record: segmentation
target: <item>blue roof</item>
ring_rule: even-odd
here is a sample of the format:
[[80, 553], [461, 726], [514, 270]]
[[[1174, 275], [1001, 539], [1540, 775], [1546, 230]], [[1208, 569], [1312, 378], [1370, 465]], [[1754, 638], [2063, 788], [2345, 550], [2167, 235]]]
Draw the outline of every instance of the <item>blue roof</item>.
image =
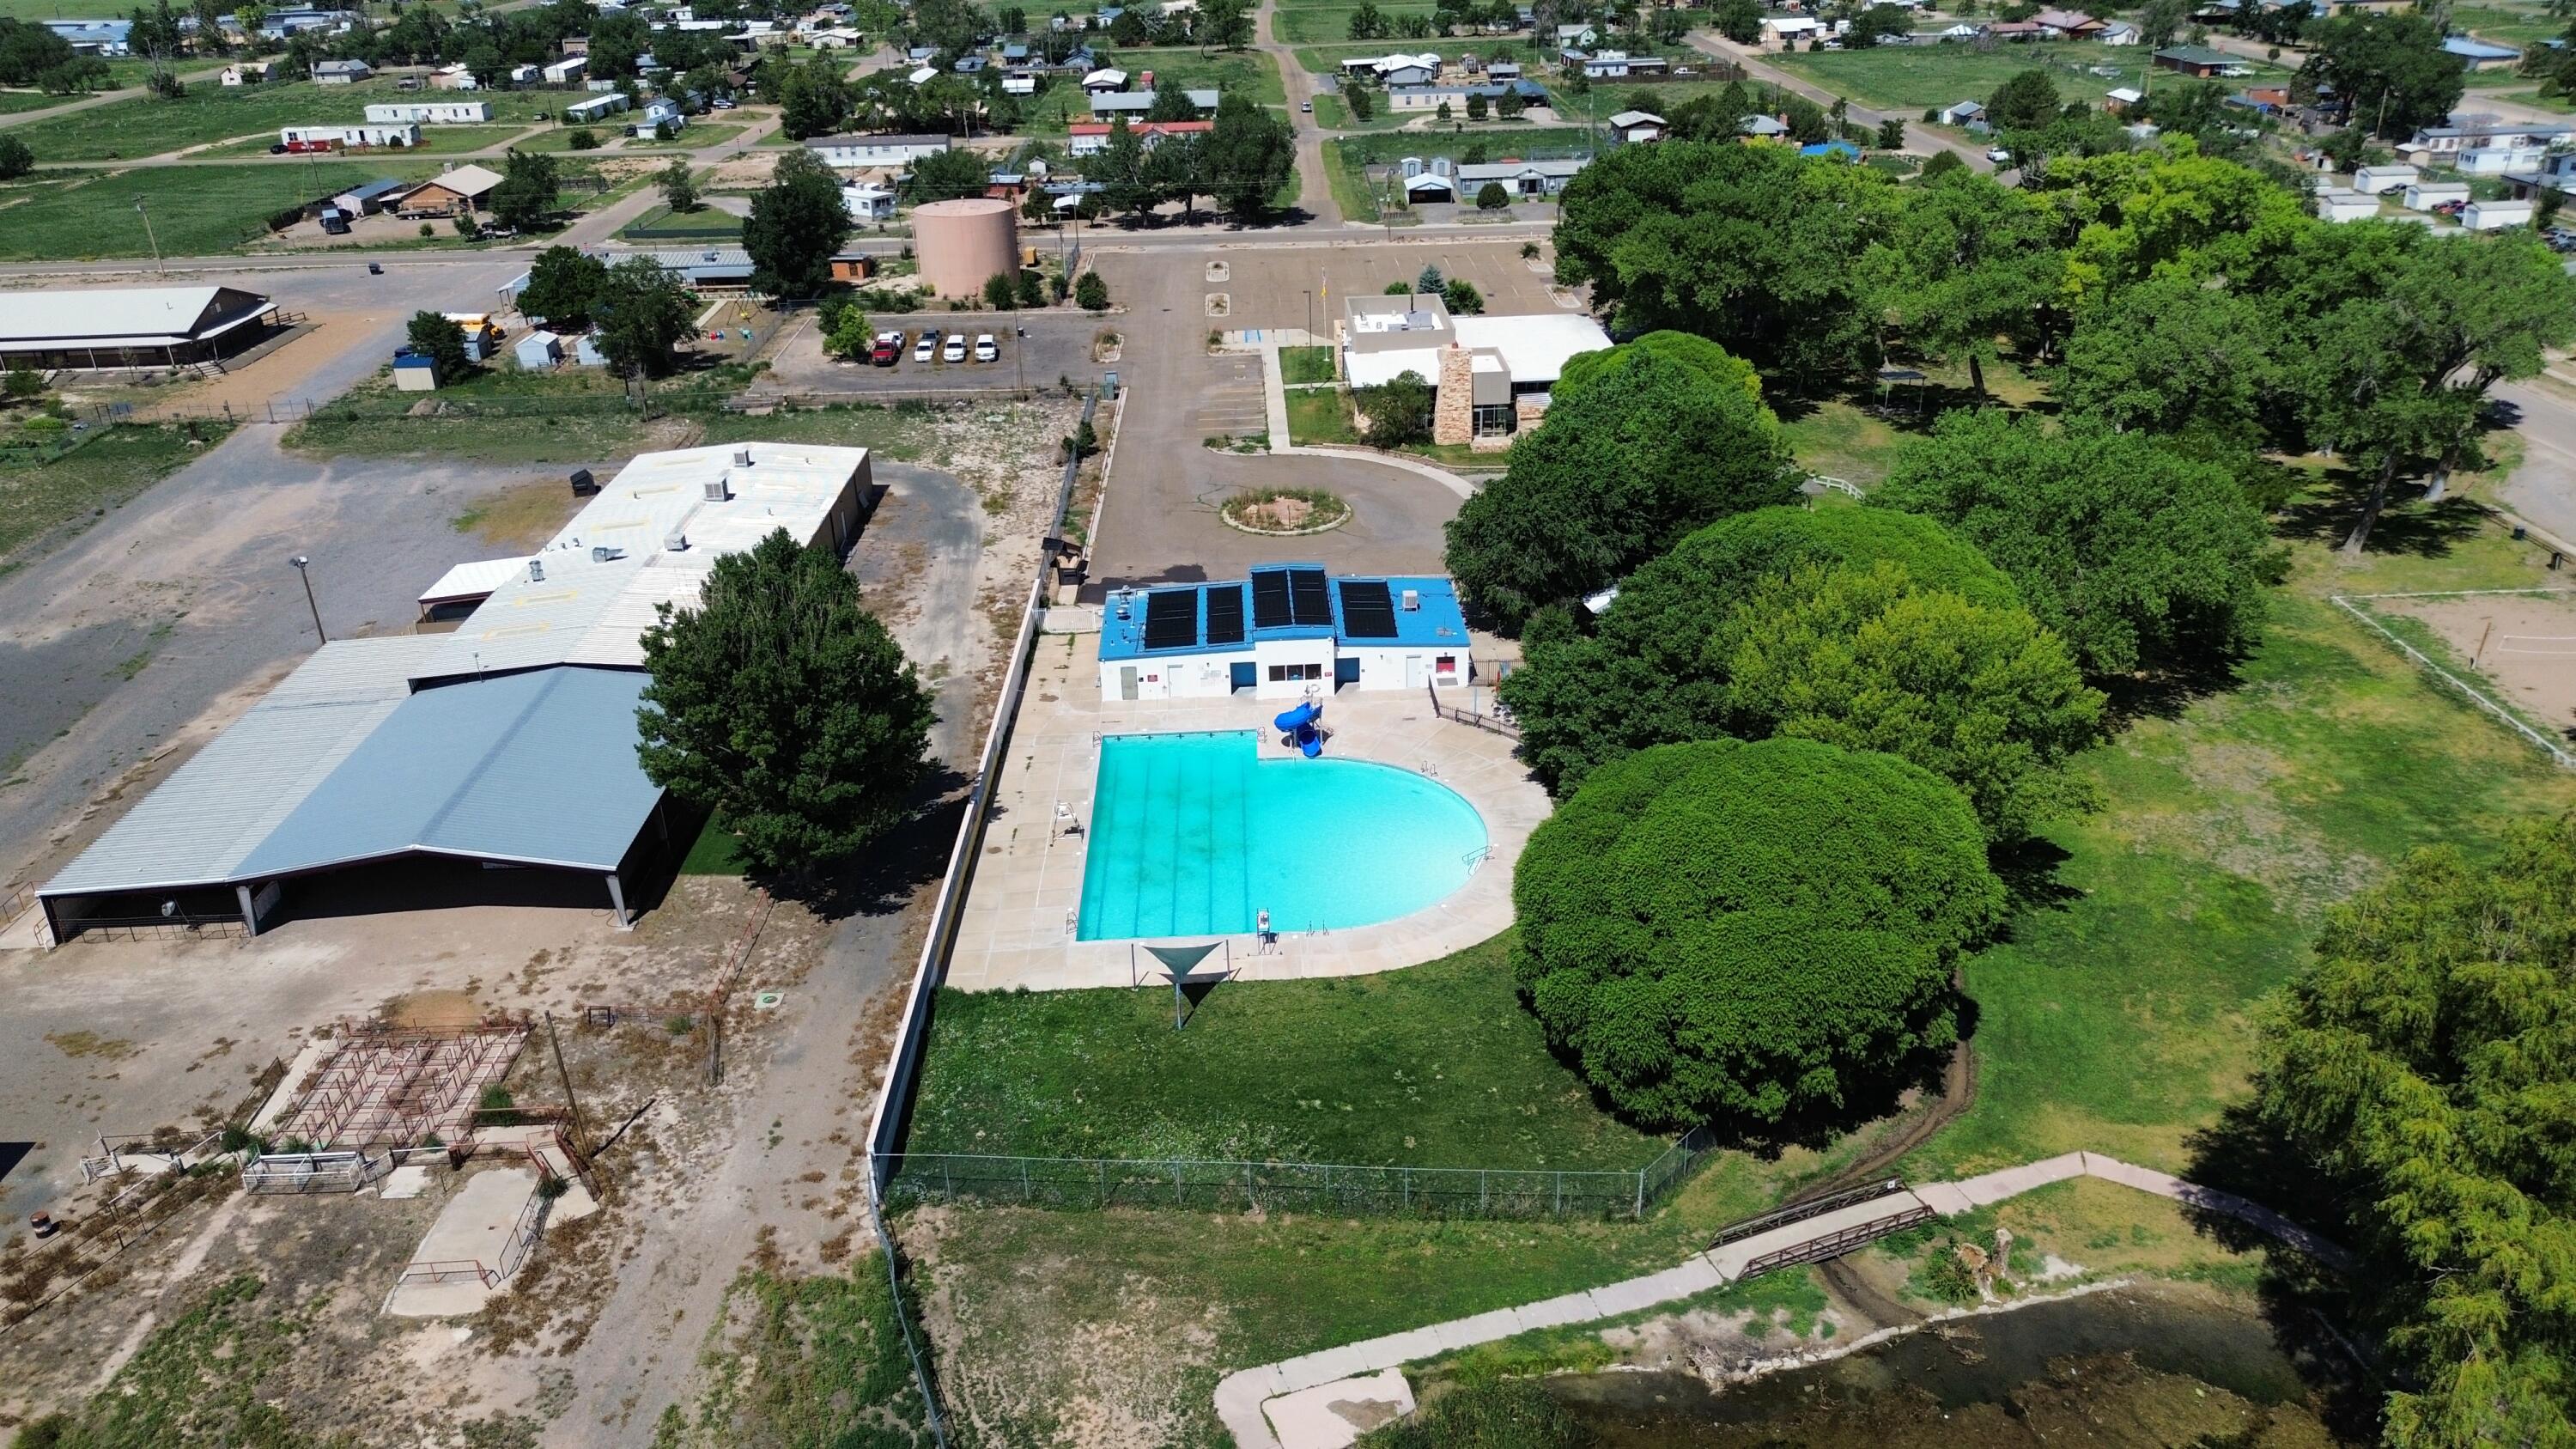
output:
[[[1117, 591], [1104, 609], [1101, 660], [1251, 652], [1256, 643], [1267, 640], [1329, 638], [1346, 647], [1466, 647], [1470, 639], [1452, 579], [1438, 576], [1330, 576], [1314, 564], [1282, 564], [1253, 569], [1251, 579]], [[1261, 623], [1263, 576], [1303, 573], [1324, 576], [1324, 615], [1297, 622]], [[1148, 618], [1159, 613], [1168, 619], [1187, 621], [1187, 638], [1149, 648], [1146, 643]], [[1363, 598], [1382, 588], [1392, 616], [1372, 623], [1366, 609], [1352, 609], [1344, 593], [1354, 587]], [[1240, 623], [1240, 637], [1221, 637], [1222, 621], [1229, 616]], [[1400, 607], [1406, 593], [1416, 595], [1416, 608]]]
[[235, 868], [234, 879], [265, 878], [417, 852], [615, 872], [663, 796], [644, 774], [635, 753], [637, 704], [648, 677], [639, 672], [567, 666], [476, 680], [424, 690], [405, 699]]

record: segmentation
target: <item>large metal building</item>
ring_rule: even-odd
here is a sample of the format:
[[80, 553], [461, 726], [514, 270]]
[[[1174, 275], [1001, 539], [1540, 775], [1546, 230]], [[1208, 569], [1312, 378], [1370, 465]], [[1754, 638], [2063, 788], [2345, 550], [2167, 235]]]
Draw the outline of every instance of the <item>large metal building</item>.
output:
[[[454, 630], [328, 643], [38, 890], [57, 941], [97, 927], [223, 922], [261, 931], [299, 891], [323, 891], [322, 879], [371, 867], [528, 871], [584, 879], [621, 926], [629, 924], [638, 887], [684, 853], [698, 818], [645, 777], [636, 755], [644, 635], [662, 603], [694, 605], [716, 560], [782, 529], [799, 542], [848, 550], [874, 494], [866, 449], [754, 443], [639, 455], [535, 555], [461, 564], [432, 592], [473, 608]], [[403, 882], [381, 873], [367, 909], [403, 907]]]
[[0, 367], [99, 369], [175, 366], [216, 361], [249, 347], [269, 334], [277, 308], [266, 296], [226, 286], [121, 289], [54, 289], [0, 293]]

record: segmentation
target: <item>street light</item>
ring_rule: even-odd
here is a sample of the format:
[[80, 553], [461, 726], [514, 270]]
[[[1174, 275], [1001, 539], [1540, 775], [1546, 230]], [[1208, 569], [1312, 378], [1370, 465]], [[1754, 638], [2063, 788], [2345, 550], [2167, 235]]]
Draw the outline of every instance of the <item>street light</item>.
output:
[[1305, 330], [1307, 343], [1312, 344], [1312, 305], [1313, 293], [1311, 289], [1304, 289], [1306, 316]]
[[157, 245], [157, 239], [150, 224], [146, 204], [146, 198], [138, 196], [135, 202], [135, 208], [142, 219], [147, 232], [147, 239], [150, 244], [155, 258], [156, 274], [166, 275]]
[[320, 618], [309, 575], [309, 556], [298, 554], [290, 558], [291, 565], [297, 569], [304, 586], [317, 635], [325, 645], [329, 642]]

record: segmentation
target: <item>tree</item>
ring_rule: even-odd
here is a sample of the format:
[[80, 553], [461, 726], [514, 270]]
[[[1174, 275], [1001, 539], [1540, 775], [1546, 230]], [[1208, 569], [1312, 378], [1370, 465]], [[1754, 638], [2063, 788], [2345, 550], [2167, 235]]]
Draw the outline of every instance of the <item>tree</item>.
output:
[[1385, 38], [1390, 34], [1387, 18], [1373, 0], [1364, 0], [1352, 13], [1348, 23], [1348, 37], [1353, 40], [1369, 40]]
[[2000, 132], [2030, 131], [2044, 128], [2059, 117], [2061, 102], [2055, 85], [2046, 69], [2031, 69], [2016, 73], [2001, 84], [1987, 101], [1987, 116], [1990, 126]]
[[2138, 17], [2143, 43], [2151, 47], [2162, 48], [2172, 44], [2188, 20], [2193, 7], [2190, 0], [2147, 0]]
[[1463, 278], [1452, 278], [1446, 284], [1441, 293], [1445, 307], [1454, 315], [1479, 315], [1484, 309], [1484, 299], [1474, 284]]
[[1210, 178], [1209, 188], [1225, 211], [1241, 220], [1266, 215], [1275, 196], [1285, 187], [1295, 168], [1295, 135], [1290, 125], [1236, 90], [1225, 90], [1199, 156], [1202, 174]]
[[1197, 12], [1197, 35], [1201, 45], [1232, 51], [1243, 50], [1252, 39], [1252, 22], [1245, 0], [1202, 0]]
[[1759, 0], [1719, 0], [1712, 12], [1712, 23], [1727, 39], [1738, 44], [1754, 44], [1760, 40], [1763, 12]]
[[825, 348], [832, 355], [859, 361], [869, 360], [873, 343], [873, 334], [869, 318], [863, 308], [853, 305], [844, 305], [833, 317], [828, 324]]
[[659, 175], [659, 183], [668, 209], [675, 213], [687, 213], [696, 210], [700, 204], [698, 191], [688, 161], [681, 157], [674, 157]]
[[27, 174], [33, 169], [34, 160], [33, 152], [24, 141], [14, 136], [0, 135], [0, 180], [14, 179]]
[[742, 855], [760, 870], [798, 874], [848, 859], [906, 815], [910, 791], [924, 771], [934, 713], [930, 696], [884, 627], [860, 606], [856, 581], [827, 547], [799, 547], [782, 528], [750, 551], [717, 558], [695, 608], [659, 605], [659, 622], [643, 636], [649, 681], [640, 697], [638, 754], [648, 779], [720, 817], [739, 836]]
[[2005, 897], [1959, 792], [1924, 770], [1889, 756], [1806, 741], [1710, 741], [1657, 747], [1601, 771], [1533, 832], [1515, 870], [1512, 970], [1550, 1045], [1573, 1058], [1587, 1082], [1623, 1116], [1659, 1131], [1715, 1122], [1767, 1127], [1835, 1112], [1885, 1089], [1958, 1038], [1952, 974], [1961, 955], [2001, 921]]
[[497, 224], [522, 231], [543, 228], [553, 216], [560, 187], [557, 163], [552, 155], [513, 148], [508, 151], [502, 182], [491, 191], [490, 208]]
[[1849, 372], [1874, 361], [1880, 311], [1881, 239], [1899, 209], [1896, 192], [1874, 168], [1809, 164], [1780, 147], [1669, 141], [1654, 145], [1617, 147], [1578, 173], [1564, 192], [1556, 235], [1558, 281], [1593, 284], [1596, 304], [1612, 311], [1621, 328], [1686, 330], [1710, 336], [1735, 353], [1811, 381]]
[[1163, 200], [1159, 189], [1154, 183], [1145, 146], [1123, 115], [1112, 119], [1110, 133], [1100, 150], [1083, 162], [1084, 179], [1100, 184], [1102, 202], [1109, 210], [1133, 216], [1149, 212]]
[[986, 307], [996, 311], [1009, 311], [1014, 307], [1017, 291], [1012, 275], [1008, 273], [996, 273], [987, 279], [982, 290], [982, 299]]
[[1489, 102], [1481, 92], [1470, 92], [1466, 102], [1466, 120], [1482, 123], [1489, 118]]
[[1436, 394], [1430, 383], [1415, 372], [1407, 370], [1385, 383], [1353, 389], [1353, 401], [1366, 426], [1366, 440], [1374, 446], [1390, 449], [1429, 441]]
[[2310, 966], [2263, 1023], [2257, 1098], [2261, 1118], [2328, 1179], [2319, 1201], [2347, 1219], [2338, 1237], [2361, 1255], [2354, 1298], [2399, 1362], [2385, 1407], [2388, 1443], [2409, 1449], [2497, 1444], [2561, 1444], [2576, 1438], [2568, 1399], [2572, 1315], [2561, 1289], [2576, 1251], [2569, 1116], [2576, 982], [2565, 968], [2576, 939], [2576, 819], [2515, 825], [2492, 862], [2447, 845], [2414, 851], [2389, 879], [2330, 912]]
[[694, 301], [683, 277], [648, 255], [631, 257], [604, 271], [592, 306], [598, 348], [613, 366], [628, 376], [662, 377], [676, 370], [676, 343], [693, 333]]
[[2465, 73], [2460, 60], [2444, 51], [2441, 26], [2420, 13], [2338, 16], [2315, 25], [2311, 52], [2297, 74], [2295, 86], [2309, 96], [2324, 88], [2351, 104], [2354, 123], [2367, 126], [2373, 136], [2395, 141], [2412, 136], [2419, 127], [2441, 124], [2458, 104], [2465, 89]]
[[1921, 180], [1892, 224], [1895, 284], [1890, 290], [1893, 314], [1917, 348], [1967, 360], [1975, 394], [1985, 396], [1983, 363], [1997, 355], [1999, 338], [2027, 352], [2041, 352], [2060, 329], [2068, 259], [2058, 240], [2064, 222], [2045, 198], [1961, 168]]
[[2200, 668], [2254, 643], [2279, 566], [2264, 518], [2226, 467], [2182, 457], [2143, 432], [2120, 433], [2083, 419], [2057, 431], [2000, 412], [1960, 410], [1944, 415], [1930, 438], [1907, 447], [1872, 502], [1935, 518], [1978, 547], [2011, 577], [2032, 613], [2066, 640], [2094, 675]]
[[1915, 583], [2000, 609], [2019, 603], [2012, 583], [1971, 546], [1928, 518], [1876, 508], [1807, 509], [1785, 505], [1744, 512], [1702, 529], [1620, 581], [1618, 595], [1585, 635], [1552, 612], [1540, 615], [1523, 634], [1526, 664], [1508, 674], [1501, 691], [1524, 727], [1524, 753], [1540, 781], [1559, 796], [1574, 789], [1593, 769], [1653, 744], [1719, 737], [1728, 719], [1726, 662], [1712, 648], [1742, 607], [1766, 582], [1814, 565], [1901, 563]]
[[755, 197], [743, 230], [743, 243], [755, 267], [753, 286], [776, 297], [809, 297], [821, 293], [831, 281], [830, 262], [848, 236], [852, 224], [835, 173], [811, 150], [798, 146], [782, 154], [774, 166], [771, 184]]
[[44, 77], [73, 63], [75, 54], [68, 41], [40, 24], [0, 16], [0, 84], [22, 87], [39, 83]]
[[1447, 527], [1447, 563], [1477, 609], [1506, 634], [1517, 634], [1534, 610], [1608, 587], [1688, 534], [1722, 517], [1795, 498], [1789, 456], [1772, 413], [1753, 394], [1633, 343], [1559, 381], [1539, 427], [1514, 441], [1504, 475], [1467, 500]]
[[437, 312], [422, 309], [412, 316], [406, 327], [406, 340], [410, 349], [431, 358], [433, 375], [441, 385], [463, 378], [474, 370], [460, 327]]
[[914, 161], [910, 169], [907, 193], [915, 202], [982, 197], [990, 185], [990, 165], [981, 153], [961, 147], [951, 147]]
[[47, 390], [44, 375], [31, 366], [10, 367], [0, 372], [0, 396], [12, 403], [25, 402], [41, 396]]
[[1072, 294], [1078, 308], [1091, 312], [1105, 312], [1111, 305], [1108, 289], [1096, 271], [1085, 270], [1074, 284]]
[[587, 74], [600, 78], [634, 77], [638, 72], [638, 59], [653, 48], [654, 36], [642, 13], [621, 9], [601, 11], [590, 25]]
[[781, 127], [790, 139], [799, 140], [836, 131], [850, 114], [851, 97], [839, 69], [817, 58], [783, 70], [774, 95], [781, 107]]
[[1341, 93], [1345, 105], [1354, 120], [1364, 122], [1372, 118], [1374, 110], [1373, 97], [1367, 88], [1353, 80], [1344, 82]]
[[1888, 151], [1901, 150], [1906, 143], [1906, 124], [1902, 117], [1890, 117], [1881, 121], [1878, 127], [1876, 142], [1878, 149]]

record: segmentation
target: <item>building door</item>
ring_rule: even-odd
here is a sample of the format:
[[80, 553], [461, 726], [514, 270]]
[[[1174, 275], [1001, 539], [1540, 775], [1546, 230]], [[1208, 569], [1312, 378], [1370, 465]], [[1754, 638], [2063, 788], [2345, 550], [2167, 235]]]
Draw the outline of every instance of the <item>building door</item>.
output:
[[1131, 701], [1138, 699], [1138, 669], [1134, 666], [1122, 666], [1120, 670], [1120, 700]]
[[1334, 685], [1337, 690], [1345, 686], [1356, 687], [1360, 681], [1360, 659], [1355, 656], [1337, 656], [1334, 662]]
[[1408, 689], [1421, 689], [1427, 685], [1427, 674], [1424, 656], [1409, 654], [1405, 656], [1405, 684]]
[[1230, 689], [1236, 692], [1252, 691], [1257, 688], [1257, 672], [1255, 664], [1247, 662], [1237, 662], [1230, 665]]

